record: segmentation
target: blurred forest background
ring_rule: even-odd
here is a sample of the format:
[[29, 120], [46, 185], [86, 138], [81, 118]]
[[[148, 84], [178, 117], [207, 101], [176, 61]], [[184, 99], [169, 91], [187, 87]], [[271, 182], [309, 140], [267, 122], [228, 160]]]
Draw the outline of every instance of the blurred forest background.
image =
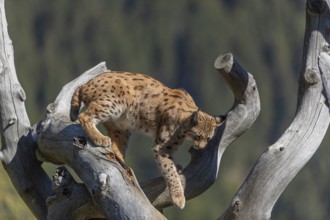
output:
[[[294, 115], [302, 52], [305, 21], [305, 1], [299, 0], [282, 1], [270, 0], [201, 0], [120, 0], [46, 0], [6, 0], [6, 9], [10, 35], [13, 42], [18, 77], [27, 95], [26, 106], [32, 125], [42, 119], [48, 104], [53, 102], [62, 87], [83, 72], [102, 61], [106, 61], [109, 69], [142, 72], [153, 76], [171, 87], [182, 87], [192, 94], [198, 105], [204, 110], [212, 114], [223, 114], [232, 106], [233, 96], [224, 81], [213, 67], [213, 62], [218, 55], [229, 51], [233, 53], [245, 69], [253, 74], [257, 82], [260, 94], [262, 110], [256, 124], [228, 148], [222, 159], [218, 180], [208, 191], [187, 203], [185, 209], [169, 208], [165, 210], [165, 215], [170, 219], [215, 219], [227, 206], [261, 153], [281, 135], [290, 123]], [[328, 134], [319, 149], [312, 159], [290, 184], [280, 198], [273, 212], [273, 219], [278, 220], [297, 219], [301, 220], [320, 219], [330, 219], [330, 190], [329, 153], [327, 146], [330, 142]], [[131, 141], [127, 161], [134, 170], [141, 181], [159, 175], [151, 153], [151, 140], [135, 134]], [[35, 219], [14, 189], [6, 173], [0, 167], [0, 219]], [[179, 154], [177, 161], [184, 164], [189, 158], [187, 145]], [[45, 165], [51, 175], [54, 168], [49, 165]]]

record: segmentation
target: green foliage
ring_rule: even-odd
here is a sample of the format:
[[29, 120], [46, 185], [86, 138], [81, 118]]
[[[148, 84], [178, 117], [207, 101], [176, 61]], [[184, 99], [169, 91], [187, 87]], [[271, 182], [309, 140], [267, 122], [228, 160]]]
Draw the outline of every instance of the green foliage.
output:
[[[304, 1], [218, 0], [191, 0], [171, 1], [124, 0], [120, 1], [106, 0], [91, 1], [83, 0], [61, 0], [53, 1], [31, 0], [27, 1], [11, 0], [6, 2], [6, 9], [10, 33], [15, 50], [15, 60], [18, 77], [27, 95], [26, 105], [31, 122], [36, 123], [44, 113], [47, 104], [53, 101], [63, 85], [87, 69], [102, 61], [107, 61], [109, 69], [142, 72], [152, 75], [172, 87], [182, 87], [190, 92], [202, 109], [213, 114], [225, 113], [232, 105], [233, 95], [213, 67], [213, 62], [218, 55], [229, 51], [233, 53], [244, 67], [256, 77], [261, 98], [262, 110], [257, 121], [250, 130], [229, 147], [222, 160], [219, 178], [212, 188], [200, 196], [188, 202], [184, 211], [173, 208], [166, 209], [165, 213], [169, 219], [215, 219], [228, 205], [232, 197], [246, 177], [247, 173], [266, 146], [275, 141], [288, 125], [294, 114], [297, 90], [297, 83], [301, 59], [305, 17], [304, 16]], [[280, 199], [273, 214], [273, 219], [328, 219], [330, 216], [328, 187], [330, 179], [327, 169], [329, 163], [326, 157], [328, 150], [322, 147], [320, 151], [289, 186]], [[159, 175], [150, 150], [151, 141], [136, 135], [130, 144], [136, 148], [129, 149], [127, 161], [134, 169], [140, 180]], [[13, 189], [4, 171], [0, 171], [0, 194], [0, 219], [32, 219], [31, 214]], [[176, 160], [180, 163], [190, 156], [186, 152], [182, 151]], [[327, 137], [323, 145], [330, 142]]]

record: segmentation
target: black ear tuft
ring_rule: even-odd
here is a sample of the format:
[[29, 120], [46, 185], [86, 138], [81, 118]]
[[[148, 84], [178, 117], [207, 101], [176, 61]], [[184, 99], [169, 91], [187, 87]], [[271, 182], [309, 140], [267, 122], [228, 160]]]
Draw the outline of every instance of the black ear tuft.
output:
[[197, 125], [198, 123], [198, 118], [199, 110], [194, 112], [193, 112], [191, 116], [191, 126], [193, 127]]

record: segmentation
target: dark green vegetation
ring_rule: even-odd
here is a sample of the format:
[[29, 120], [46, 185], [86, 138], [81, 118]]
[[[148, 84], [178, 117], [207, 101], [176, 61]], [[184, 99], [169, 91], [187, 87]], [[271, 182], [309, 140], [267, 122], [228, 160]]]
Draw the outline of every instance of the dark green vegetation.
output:
[[[53, 101], [63, 85], [87, 69], [102, 61], [106, 61], [109, 69], [141, 72], [152, 75], [171, 87], [182, 87], [189, 91], [203, 110], [212, 114], [223, 114], [231, 107], [233, 97], [228, 88], [213, 67], [213, 62], [218, 55], [228, 51], [232, 52], [244, 67], [256, 77], [261, 98], [262, 113], [251, 129], [228, 148], [223, 158], [217, 182], [204, 194], [188, 202], [184, 211], [173, 208], [165, 209], [165, 215], [170, 219], [216, 219], [229, 203], [232, 197], [246, 177], [247, 173], [262, 152], [279, 137], [290, 123], [294, 115], [305, 22], [304, 1], [294, 0], [289, 1], [235, 0], [187, 0], [171, 1], [124, 0], [120, 1], [106, 0], [91, 1], [83, 0], [59, 0], [55, 1], [29, 0], [24, 1], [6, 0], [6, 9], [9, 28], [15, 51], [15, 62], [19, 79], [27, 95], [26, 107], [32, 124], [36, 123], [44, 115], [47, 104]], [[329, 194], [330, 174], [326, 168], [330, 166], [327, 145], [330, 141], [328, 134], [319, 150], [305, 168], [300, 172], [280, 198], [273, 213], [273, 220], [296, 219], [330, 219], [330, 203]], [[144, 180], [157, 175], [157, 168], [153, 161], [151, 151], [151, 141], [135, 136], [131, 141], [127, 162], [133, 167], [139, 179]], [[2, 169], [0, 175], [0, 219], [34, 219], [14, 190]], [[177, 161], [186, 161], [189, 155], [183, 151]]]

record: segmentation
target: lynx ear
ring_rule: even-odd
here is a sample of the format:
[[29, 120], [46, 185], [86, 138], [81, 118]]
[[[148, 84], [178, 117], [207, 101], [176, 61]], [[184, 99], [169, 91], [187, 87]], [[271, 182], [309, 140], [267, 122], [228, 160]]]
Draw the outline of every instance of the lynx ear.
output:
[[218, 125], [222, 123], [222, 119], [219, 117], [215, 117], [216, 122]]
[[221, 116], [216, 116], [214, 117], [216, 121], [217, 125], [218, 126], [222, 124], [226, 118], [226, 116], [220, 115]]
[[193, 127], [197, 125], [198, 124], [198, 120], [199, 108], [198, 110], [192, 113], [191, 118], [190, 125]]

